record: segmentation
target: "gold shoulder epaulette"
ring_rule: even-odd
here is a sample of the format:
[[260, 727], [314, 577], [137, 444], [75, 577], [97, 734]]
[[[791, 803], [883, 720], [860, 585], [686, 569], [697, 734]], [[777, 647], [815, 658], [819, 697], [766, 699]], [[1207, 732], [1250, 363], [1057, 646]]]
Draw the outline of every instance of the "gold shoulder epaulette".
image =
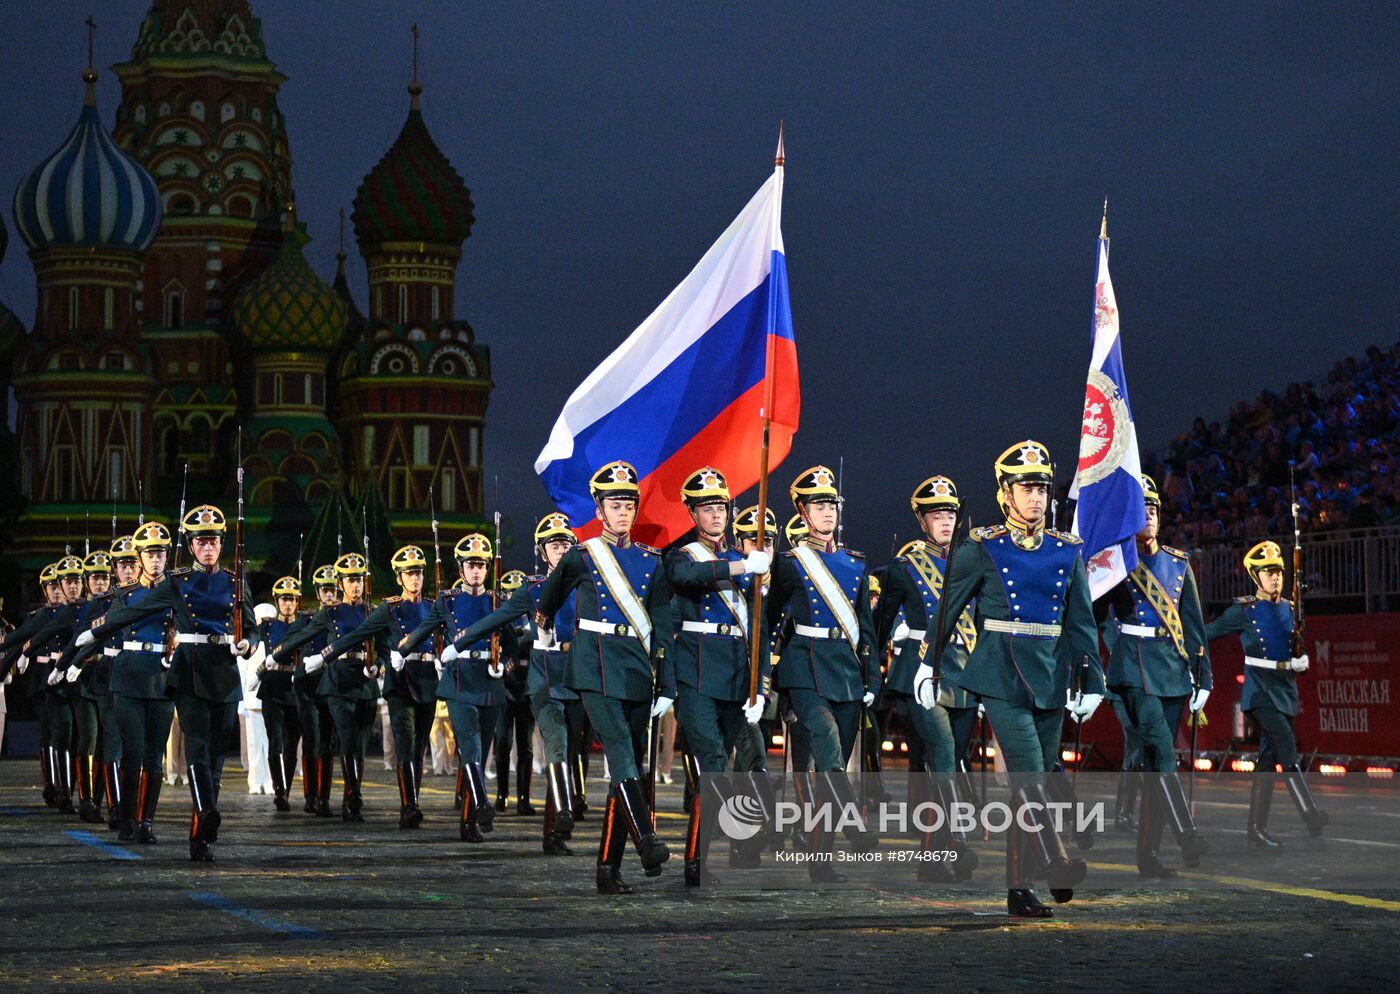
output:
[[399, 595], [393, 595], [384, 597], [381, 603], [388, 605], [389, 604], [396, 604], [402, 602], [402, 597]]
[[1234, 602], [1238, 604], [1249, 604], [1255, 602], [1256, 598], [1254, 595], [1247, 595], [1245, 596], [1237, 597]]
[[1184, 560], [1189, 560], [1189, 554], [1182, 550], [1177, 549], [1173, 547], [1161, 546], [1162, 551], [1170, 556]]
[[865, 559], [865, 553], [847, 548], [842, 550], [855, 559]]
[[169, 570], [166, 575], [175, 578], [181, 578], [189, 576], [193, 573], [193, 567], [186, 566]]
[[652, 555], [661, 556], [660, 550], [651, 546], [637, 542], [632, 543], [644, 552]]
[[974, 528], [970, 534], [970, 538], [974, 541], [981, 542], [987, 539], [996, 538], [1006, 534], [1008, 530], [1002, 525], [994, 525]]
[[1082, 539], [1070, 533], [1052, 529], [1046, 529], [1047, 533], [1059, 540], [1072, 544], [1082, 544]]

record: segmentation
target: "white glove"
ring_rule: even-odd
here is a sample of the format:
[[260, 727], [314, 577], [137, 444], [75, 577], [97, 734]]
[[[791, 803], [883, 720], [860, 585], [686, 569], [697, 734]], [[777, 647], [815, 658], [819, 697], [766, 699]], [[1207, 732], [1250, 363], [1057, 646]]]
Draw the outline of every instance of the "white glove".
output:
[[55, 667], [50, 672], [47, 678], [47, 683], [49, 686], [53, 686], [59, 683], [63, 674]]
[[660, 719], [670, 710], [674, 702], [674, 698], [666, 696], [657, 696], [651, 712], [652, 719]]
[[233, 656], [240, 659], [245, 658], [251, 653], [251, 642], [245, 638], [230, 643], [230, 651]]
[[440, 664], [445, 666], [454, 662], [460, 658], [460, 653], [454, 643], [448, 643], [441, 654], [440, 660]]
[[1210, 695], [1210, 689], [1199, 688], [1193, 692], [1189, 705], [1189, 710], [1193, 713], [1197, 713], [1203, 710]]
[[746, 574], [762, 575], [767, 572], [771, 564], [770, 558], [766, 552], [756, 549], [746, 555], [743, 561]]
[[262, 674], [261, 671], [255, 671], [248, 685], [248, 694], [255, 695], [260, 687]]
[[547, 648], [553, 648], [559, 645], [558, 636], [556, 630], [552, 628], [537, 628], [537, 639]]
[[95, 641], [95, 637], [90, 629], [79, 632], [75, 642], [76, 647], [83, 647], [91, 644]]
[[1289, 669], [1294, 672], [1300, 673], [1308, 670], [1310, 663], [1309, 655], [1305, 653], [1302, 656], [1292, 659], [1289, 664]]
[[495, 679], [499, 679], [503, 677], [505, 672], [505, 665], [499, 661], [489, 663], [487, 668], [488, 676]]
[[901, 642], [907, 639], [910, 631], [907, 623], [901, 622], [892, 633], [892, 641], [897, 642]]
[[932, 666], [926, 663], [921, 663], [916, 672], [914, 683], [915, 697], [917, 703], [926, 710], [932, 711], [936, 707], [938, 690], [937, 682], [934, 678]]
[[757, 695], [753, 703], [744, 705], [743, 711], [748, 724], [753, 725], [758, 724], [764, 712], [766, 704], [766, 699], [764, 695]]
[[873, 692], [867, 691], [864, 695], [862, 699], [863, 706], [869, 707], [873, 704], [876, 695]]
[[173, 655], [161, 655], [161, 664], [163, 669], [168, 669], [172, 666], [173, 659]]
[[4, 685], [10, 685], [13, 681], [14, 674], [12, 670], [11, 672], [7, 672], [3, 681]]
[[441, 678], [445, 670], [445, 666], [443, 662], [440, 658], [435, 658], [434, 661], [435, 666], [438, 677]]
[[77, 682], [81, 674], [81, 669], [76, 665], [70, 665], [66, 671], [66, 678], [67, 682], [73, 683]]
[[1077, 701], [1072, 695], [1067, 695], [1067, 707], [1073, 720], [1079, 722], [1089, 720], [1103, 699], [1103, 695], [1091, 693], [1081, 695]]
[[323, 655], [319, 654], [313, 654], [303, 657], [303, 664], [304, 668], [307, 673], [313, 673], [319, 670], [324, 664]]
[[29, 659], [26, 655], [22, 654], [17, 658], [16, 669], [21, 675], [25, 673], [29, 664]]
[[392, 668], [396, 671], [402, 671], [405, 667], [406, 663], [402, 654], [396, 650], [391, 650], [390, 659]]
[[362, 672], [365, 677], [372, 680], [377, 678], [379, 674], [379, 668], [377, 665], [367, 664], [362, 668]]

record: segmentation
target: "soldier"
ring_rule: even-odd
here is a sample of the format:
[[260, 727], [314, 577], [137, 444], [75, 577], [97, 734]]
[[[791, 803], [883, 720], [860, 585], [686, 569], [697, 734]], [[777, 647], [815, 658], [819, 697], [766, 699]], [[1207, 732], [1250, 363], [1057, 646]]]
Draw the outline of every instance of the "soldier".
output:
[[[38, 577], [42, 601], [41, 606], [32, 611], [21, 624], [6, 634], [0, 644], [0, 679], [12, 680], [11, 669], [23, 676], [31, 662], [27, 651], [30, 637], [52, 618], [62, 605], [61, 587], [56, 576], [56, 564], [49, 564], [41, 569]], [[39, 734], [39, 754], [43, 800], [46, 806], [53, 807], [57, 805], [59, 777], [56, 767], [55, 754], [49, 727], [47, 710], [39, 693], [34, 693]]]
[[[751, 610], [752, 584], [769, 572], [770, 558], [762, 549], [742, 554], [727, 544], [731, 496], [722, 472], [705, 466], [691, 474], [681, 486], [681, 494], [695, 527], [695, 540], [671, 551], [665, 557], [665, 573], [672, 592], [672, 613], [677, 625], [672, 659], [678, 686], [677, 713], [698, 773], [720, 775], [728, 768], [730, 751], [748, 726], [756, 726], [765, 708], [771, 666], [768, 652], [762, 652], [758, 696], [749, 703]], [[687, 885], [697, 886], [710, 877], [704, 864], [717, 813], [727, 793], [716, 779], [711, 793], [698, 792], [692, 803], [686, 841], [684, 875]]]
[[[1087, 869], [1083, 860], [1068, 858], [1047, 806], [1046, 775], [1056, 764], [1063, 723], [1062, 707], [1077, 720], [1088, 720], [1105, 692], [1092, 607], [1079, 538], [1044, 527], [1053, 476], [1049, 454], [1042, 444], [1029, 440], [1010, 446], [995, 462], [999, 499], [1007, 519], [1004, 525], [975, 529], [954, 555], [945, 580], [946, 611], [942, 629], [930, 632], [930, 651], [915, 675], [915, 697], [928, 708], [940, 692], [933, 666], [934, 646], [951, 638], [963, 622], [963, 609], [976, 598], [979, 625], [974, 646], [956, 684], [982, 701], [1003, 752], [1019, 809], [1007, 836], [1008, 912], [1014, 916], [1048, 918], [1054, 913], [1036, 897], [1030, 881], [1044, 874], [1058, 903], [1069, 901]], [[1026, 865], [1025, 834], [1034, 840], [1038, 866]], [[1037, 831], [1024, 832], [1015, 826], [1023, 819], [1037, 825]], [[1071, 667], [1080, 674], [1071, 690]]]
[[[460, 647], [450, 642], [441, 653], [435, 697], [446, 702], [459, 754], [459, 834], [460, 840], [479, 844], [492, 829], [495, 814], [487, 794], [484, 762], [506, 696], [501, 681], [505, 668], [493, 659], [490, 639], [476, 639]], [[455, 639], [494, 610], [493, 595], [486, 585], [493, 558], [492, 544], [484, 535], [470, 534], [459, 540], [453, 550], [464, 585], [460, 591], [442, 592], [435, 598], [424, 620], [399, 642], [398, 652], [409, 653], [440, 628]]]
[[1318, 808], [1301, 769], [1292, 723], [1300, 705], [1295, 674], [1308, 671], [1309, 655], [1293, 656], [1293, 602], [1283, 597], [1283, 555], [1278, 543], [1264, 540], [1249, 550], [1244, 557], [1244, 567], [1257, 588], [1254, 595], [1238, 598], [1205, 631], [1207, 642], [1233, 633], [1239, 636], [1246, 656], [1241, 706], [1259, 728], [1260, 745], [1252, 786], [1247, 831], [1250, 845], [1273, 850], [1284, 844], [1266, 832], [1276, 766], [1282, 766], [1284, 782], [1312, 838], [1320, 837], [1330, 816]]
[[531, 628], [530, 670], [526, 686], [546, 749], [548, 787], [544, 823], [543, 852], [553, 855], [571, 855], [567, 842], [573, 833], [575, 803], [570, 765], [570, 729], [577, 716], [578, 695], [565, 685], [565, 663], [574, 634], [576, 596], [571, 594], [556, 613], [553, 628], [535, 627], [537, 597], [546, 580], [577, 540], [564, 515], [554, 512], [539, 520], [534, 532], [535, 548], [546, 569], [546, 575], [529, 578], [502, 606], [461, 632], [452, 645], [459, 653], [520, 618], [528, 618]]
[[[304, 652], [298, 665], [307, 678], [320, 674], [316, 692], [328, 698], [328, 710], [340, 748], [343, 785], [341, 815], [344, 822], [363, 822], [361, 783], [365, 749], [377, 712], [378, 688], [378, 666], [363, 647], [342, 652], [329, 666], [322, 652]], [[273, 651], [274, 662], [286, 664], [298, 650], [308, 649], [315, 643], [324, 642], [326, 647], [364, 622], [369, 612], [364, 595], [368, 563], [360, 553], [346, 553], [335, 560], [334, 569], [343, 598], [339, 603], [326, 604], [302, 627], [288, 636]], [[319, 797], [327, 797], [330, 763], [320, 763]], [[318, 814], [330, 809], [318, 799]]]
[[[533, 758], [532, 740], [536, 724], [527, 687], [529, 671], [529, 657], [532, 638], [525, 635], [517, 624], [514, 634], [519, 638], [519, 645], [512, 639], [502, 641], [503, 654], [508, 657], [502, 682], [506, 700], [494, 740], [494, 751], [497, 768], [497, 795], [495, 806], [497, 812], [505, 812], [508, 791], [510, 759], [514, 740], [516, 758], [517, 814], [532, 817], [536, 812], [529, 800]], [[508, 599], [527, 581], [526, 573], [512, 569], [501, 578], [500, 585], [502, 596]]]
[[[872, 704], [880, 688], [879, 665], [871, 659], [876, 639], [870, 603], [869, 576], [862, 555], [835, 545], [841, 500], [832, 471], [819, 464], [798, 475], [788, 492], [809, 532], [799, 543], [779, 557], [773, 567], [772, 588], [767, 604], [767, 628], [775, 653], [786, 620], [792, 621], [792, 637], [781, 649], [775, 684], [787, 691], [791, 707], [806, 736], [815, 773], [810, 798], [820, 797], [833, 806], [835, 816], [858, 807], [845, 771], [857, 736], [864, 709]], [[830, 860], [832, 833], [817, 827], [811, 832], [810, 845], [817, 857], [807, 863], [813, 882], [840, 882]], [[844, 830], [853, 844], [864, 851], [874, 847], [875, 836], [862, 825], [848, 823]]]
[[599, 894], [625, 894], [633, 891], [620, 877], [620, 863], [629, 830], [647, 876], [658, 876], [670, 853], [658, 836], [639, 771], [650, 740], [650, 722], [657, 721], [672, 707], [676, 694], [670, 654], [673, 636], [669, 589], [659, 552], [630, 539], [641, 493], [635, 468], [625, 461], [613, 461], [598, 469], [589, 482], [602, 534], [568, 550], [538, 592], [535, 620], [538, 629], [554, 629], [556, 615], [577, 590], [575, 635], [565, 668], [565, 684], [580, 694], [590, 721], [602, 742], [612, 779], [598, 854], [596, 878]]
[[[293, 685], [294, 663], [280, 663], [266, 655], [257, 668], [257, 695], [263, 706], [263, 716], [267, 734], [269, 766], [274, 788], [274, 806], [277, 811], [290, 811], [291, 807], [288, 797], [296, 766], [298, 745], [302, 735], [297, 697]], [[264, 646], [275, 646], [284, 640], [298, 621], [301, 596], [300, 582], [296, 577], [283, 576], [273, 584], [272, 595], [276, 616], [258, 624]]]
[[431, 612], [431, 605], [424, 596], [426, 558], [421, 547], [410, 545], [398, 549], [391, 558], [391, 566], [400, 588], [399, 595], [384, 598], [357, 627], [333, 640], [322, 653], [327, 661], [354, 647], [373, 642], [375, 660], [390, 659], [390, 668], [384, 672], [383, 698], [387, 701], [397, 760], [396, 772], [400, 796], [399, 828], [406, 829], [418, 828], [424, 817], [418, 802], [422, 759], [432, 725], [437, 677], [433, 654], [410, 651], [404, 655], [395, 648], [408, 632], [415, 630]]
[[99, 625], [81, 634], [79, 644], [89, 644], [129, 625], [168, 611], [172, 612], [176, 647], [166, 679], [166, 694], [174, 699], [184, 736], [193, 809], [190, 836], [190, 860], [211, 862], [221, 820], [217, 802], [225, 751], [237, 742], [237, 705], [243, 693], [236, 661], [250, 655], [258, 639], [250, 595], [234, 572], [220, 565], [227, 519], [219, 508], [204, 503], [190, 511], [180, 522], [194, 565], [168, 572], [143, 600], [113, 608]]
[[[100, 650], [102, 657], [90, 672], [84, 670], [84, 685], [95, 692], [102, 732], [102, 746], [104, 761], [102, 778], [108, 805], [107, 825], [109, 829], [120, 830], [124, 808], [121, 772], [123, 749], [116, 704], [116, 694], [113, 685], [114, 663], [121, 650], [120, 634], [109, 637]], [[136, 583], [141, 575], [139, 555], [131, 535], [114, 539], [108, 553], [112, 565], [113, 581], [101, 611], [102, 615], [114, 605], [121, 590]], [[100, 615], [95, 611], [90, 617], [95, 618]]]
[[[747, 724], [741, 730], [735, 749], [734, 768], [739, 773], [766, 775], [749, 777], [762, 802], [769, 805], [769, 812], [773, 811], [772, 782], [767, 776], [767, 738], [761, 723]], [[771, 564], [775, 551], [778, 530], [776, 518], [771, 508], [765, 508], [764, 541], [759, 541], [757, 506], [750, 506], [736, 516], [732, 528], [738, 551], [746, 557], [753, 551], [763, 551], [769, 558], [770, 570], [759, 580], [765, 597], [771, 582]], [[730, 866], [751, 868], [757, 865], [758, 851], [752, 846], [741, 846], [736, 843], [730, 846]], [[778, 712], [776, 695], [771, 692], [773, 655], [768, 652], [769, 686], [763, 719], [773, 719]]]
[[1197, 830], [1177, 772], [1175, 741], [1184, 706], [1199, 714], [1212, 687], [1209, 663], [1205, 653], [1205, 625], [1188, 554], [1157, 543], [1161, 502], [1153, 480], [1142, 477], [1147, 522], [1137, 536], [1138, 566], [1110, 595], [1118, 623], [1106, 626], [1105, 639], [1110, 651], [1106, 684], [1122, 701], [1126, 714], [1143, 741], [1143, 760], [1150, 779], [1138, 832], [1137, 863], [1140, 875], [1148, 877], [1176, 876], [1157, 855], [1164, 825], [1169, 822], [1187, 867], [1196, 867], [1210, 846]]
[[[965, 754], [977, 712], [976, 700], [956, 682], [977, 639], [973, 605], [963, 608], [955, 632], [942, 655], [943, 673], [948, 677], [930, 708], [914, 700], [914, 676], [928, 655], [928, 629], [934, 624], [943, 588], [947, 557], [962, 505], [953, 480], [936, 475], [921, 482], [911, 495], [910, 506], [925, 538], [907, 544], [887, 571], [877, 617], [877, 644], [883, 646], [894, 634], [901, 612], [906, 626], [891, 664], [886, 692], [894, 695], [906, 734], [917, 740], [931, 779], [918, 778], [918, 787], [930, 782], [939, 805], [948, 813], [959, 800], [955, 775]], [[946, 818], [937, 833], [924, 833], [923, 849], [953, 850], [957, 855], [951, 864], [926, 858], [919, 863], [919, 879], [930, 882], [970, 879], [978, 859], [963, 836], [955, 839]]]
[[[296, 659], [292, 681], [296, 696], [302, 739], [304, 811], [322, 817], [331, 817], [329, 799], [333, 776], [334, 726], [329, 707], [329, 694], [321, 691], [322, 673], [307, 673], [301, 655], [294, 654]], [[340, 603], [340, 588], [333, 563], [316, 568], [312, 580], [319, 608], [332, 607]], [[303, 646], [305, 654], [314, 654], [328, 644], [330, 637], [328, 631], [322, 631]], [[314, 616], [306, 612], [284, 635], [284, 640], [299, 632]]]
[[[77, 728], [77, 750], [75, 766], [79, 799], [78, 812], [83, 822], [100, 823], [103, 819], [95, 799], [99, 779], [97, 764], [99, 732], [106, 733], [111, 718], [109, 657], [100, 654], [98, 663], [85, 669], [73, 665], [71, 641], [77, 631], [91, 626], [92, 622], [106, 613], [111, 600], [112, 559], [108, 550], [97, 550], [83, 559], [84, 599], [74, 607], [73, 626], [65, 640], [65, 649], [54, 669], [63, 671], [65, 681], [70, 684]], [[99, 697], [109, 701], [101, 710], [106, 712], [106, 721], [99, 721]], [[101, 755], [104, 761], [113, 748], [104, 744]], [[119, 745], [114, 748], [119, 758]]]

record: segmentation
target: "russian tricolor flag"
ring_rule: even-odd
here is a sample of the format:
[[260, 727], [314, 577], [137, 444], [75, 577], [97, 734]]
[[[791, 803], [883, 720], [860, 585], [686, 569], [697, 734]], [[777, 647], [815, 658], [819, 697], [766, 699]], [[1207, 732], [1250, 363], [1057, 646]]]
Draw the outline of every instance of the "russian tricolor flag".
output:
[[783, 180], [782, 140], [773, 174], [680, 285], [570, 396], [534, 466], [555, 503], [585, 539], [600, 530], [588, 486], [593, 471], [612, 459], [624, 459], [637, 467], [642, 495], [634, 536], [639, 542], [664, 546], [692, 527], [679, 490], [687, 475], [708, 463], [724, 473], [735, 496], [758, 482], [764, 411], [771, 418], [770, 468], [786, 457], [799, 422], [799, 380], [780, 221]]
[[1145, 508], [1138, 443], [1130, 406], [1120, 338], [1120, 319], [1110, 274], [1105, 202], [1105, 217], [1099, 240], [1091, 356], [1082, 418], [1078, 467], [1070, 497], [1076, 500], [1074, 532], [1083, 539], [1091, 596], [1097, 599], [1125, 579], [1138, 563], [1135, 535], [1145, 526]]

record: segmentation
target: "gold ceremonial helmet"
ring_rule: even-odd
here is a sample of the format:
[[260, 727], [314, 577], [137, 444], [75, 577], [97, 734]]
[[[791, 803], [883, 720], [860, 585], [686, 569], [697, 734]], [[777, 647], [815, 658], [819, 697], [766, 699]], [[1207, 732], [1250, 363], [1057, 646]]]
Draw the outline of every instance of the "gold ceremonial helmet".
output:
[[486, 536], [479, 533], [473, 533], [465, 536], [457, 542], [454, 551], [455, 558], [460, 562], [476, 561], [489, 562], [493, 557], [493, 550], [492, 543]]
[[212, 505], [204, 504], [194, 508], [185, 515], [181, 523], [181, 533], [187, 538], [216, 535], [221, 536], [226, 532], [226, 517], [220, 509]]
[[912, 551], [922, 546], [922, 540], [912, 540], [904, 544], [898, 551], [897, 558], [906, 556]]
[[55, 574], [57, 578], [76, 577], [82, 577], [84, 570], [82, 558], [70, 555], [62, 558], [55, 565]]
[[795, 508], [800, 510], [803, 504], [817, 500], [840, 502], [841, 498], [836, 485], [836, 475], [827, 467], [819, 465], [810, 468], [799, 475], [793, 482], [789, 489], [789, 494]]
[[127, 535], [118, 537], [112, 544], [110, 548], [110, 554], [113, 562], [129, 562], [136, 561], [139, 557], [133, 536]]
[[784, 530], [784, 535], [790, 547], [798, 545], [809, 533], [809, 529], [806, 523], [799, 514], [794, 514], [787, 523]]
[[336, 569], [334, 565], [324, 565], [319, 567], [313, 572], [312, 579], [313, 586], [318, 587], [337, 587]]
[[153, 521], [148, 521], [139, 526], [133, 534], [133, 543], [137, 551], [154, 548], [168, 548], [171, 543], [171, 536], [169, 531], [163, 524]]
[[368, 566], [363, 554], [352, 552], [338, 557], [334, 564], [334, 571], [337, 578], [356, 577], [364, 577], [368, 571]]
[[728, 504], [731, 498], [726, 479], [720, 471], [712, 467], [706, 466], [697, 470], [686, 479], [681, 488], [682, 501], [690, 508], [711, 504]]
[[995, 470], [998, 487], [1002, 488], [1017, 482], [1053, 485], [1053, 465], [1047, 448], [1041, 443], [1031, 440], [1026, 440], [1009, 446], [995, 461]]
[[553, 512], [540, 519], [534, 531], [534, 541], [537, 546], [542, 546], [550, 540], [562, 539], [574, 544], [577, 539], [565, 515], [558, 512]]
[[407, 545], [396, 551], [391, 558], [391, 568], [396, 573], [416, 569], [423, 570], [426, 565], [426, 558], [422, 549], [415, 545]]
[[[758, 529], [757, 522], [757, 504], [744, 509], [736, 516], [732, 528], [736, 538], [756, 538]], [[778, 533], [778, 527], [776, 517], [771, 507], [765, 507], [765, 532], [776, 540]]]
[[41, 569], [39, 576], [39, 581], [42, 587], [58, 582], [58, 577], [57, 573], [58, 563], [47, 565]]
[[273, 584], [271, 592], [274, 598], [286, 596], [300, 599], [301, 593], [301, 586], [297, 577], [285, 576], [280, 578]]
[[870, 594], [877, 596], [877, 597], [881, 595], [881, 585], [878, 577], [873, 574], [869, 576], [868, 584]]
[[910, 500], [911, 510], [917, 515], [936, 510], [946, 510], [957, 511], [960, 506], [960, 499], [956, 487], [952, 481], [946, 477], [937, 475], [923, 481], [912, 494]]
[[510, 570], [501, 577], [500, 583], [502, 590], [508, 593], [513, 593], [526, 583], [528, 577], [522, 570]]
[[1284, 569], [1284, 561], [1281, 548], [1275, 541], [1265, 540], [1255, 545], [1245, 554], [1243, 562], [1247, 572], [1252, 579], [1257, 577], [1257, 573], [1265, 569], [1273, 568]]
[[83, 571], [85, 575], [95, 575], [110, 574], [112, 567], [112, 558], [109, 552], [100, 550], [89, 553], [83, 561]]
[[1141, 476], [1141, 483], [1144, 493], [1145, 504], [1152, 505], [1161, 506], [1161, 499], [1155, 481], [1147, 475]]
[[626, 461], [616, 460], [608, 463], [595, 472], [589, 483], [590, 493], [596, 504], [607, 498], [620, 498], [640, 500], [639, 480], [635, 467]]

